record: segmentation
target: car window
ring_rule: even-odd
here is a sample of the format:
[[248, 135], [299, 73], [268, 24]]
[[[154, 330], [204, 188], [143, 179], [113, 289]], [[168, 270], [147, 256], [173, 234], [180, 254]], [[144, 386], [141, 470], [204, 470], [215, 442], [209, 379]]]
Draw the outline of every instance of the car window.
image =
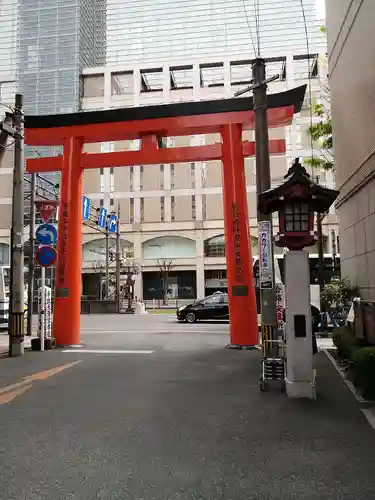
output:
[[221, 297], [220, 295], [216, 295], [205, 299], [204, 301], [204, 305], [207, 306], [215, 305], [220, 303], [220, 299]]
[[228, 295], [224, 294], [220, 297], [220, 303], [228, 304]]

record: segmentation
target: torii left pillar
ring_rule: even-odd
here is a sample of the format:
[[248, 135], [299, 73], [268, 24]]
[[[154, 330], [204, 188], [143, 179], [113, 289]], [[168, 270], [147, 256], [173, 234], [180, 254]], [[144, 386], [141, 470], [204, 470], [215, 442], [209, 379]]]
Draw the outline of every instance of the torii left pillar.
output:
[[61, 181], [61, 188], [58, 227], [59, 234], [58, 245], [58, 255], [56, 269], [54, 314], [53, 321], [53, 334], [57, 346], [76, 346], [80, 344], [80, 323], [82, 280], [81, 276], [82, 270], [82, 186], [83, 172], [81, 163], [83, 144], [83, 139], [75, 137], [65, 139]]

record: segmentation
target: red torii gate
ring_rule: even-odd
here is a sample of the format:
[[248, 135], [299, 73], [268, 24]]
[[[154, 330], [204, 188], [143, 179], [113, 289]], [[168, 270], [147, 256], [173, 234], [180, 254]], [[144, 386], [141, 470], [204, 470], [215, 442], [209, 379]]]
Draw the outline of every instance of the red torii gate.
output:
[[[31, 173], [61, 171], [61, 187], [58, 230], [58, 250], [53, 327], [53, 332], [57, 345], [71, 346], [80, 344], [80, 320], [82, 253], [82, 179], [84, 169], [216, 160], [223, 161], [223, 194], [225, 239], [230, 315], [230, 341], [232, 345], [250, 346], [258, 344], [258, 325], [249, 228], [244, 158], [255, 154], [255, 143], [242, 140], [242, 129], [253, 129], [254, 123], [253, 100], [248, 98], [193, 102], [58, 115], [25, 116], [25, 143], [32, 146], [64, 146], [63, 156], [27, 159], [27, 171]], [[268, 96], [268, 119], [270, 128], [289, 125], [293, 118], [293, 114], [300, 111], [305, 93], [306, 85], [278, 94]], [[222, 143], [190, 147], [158, 148], [159, 137], [197, 135], [221, 133]], [[141, 150], [109, 153], [83, 153], [83, 144], [88, 143], [119, 141], [141, 139]], [[270, 140], [270, 154], [285, 153], [285, 140]]]

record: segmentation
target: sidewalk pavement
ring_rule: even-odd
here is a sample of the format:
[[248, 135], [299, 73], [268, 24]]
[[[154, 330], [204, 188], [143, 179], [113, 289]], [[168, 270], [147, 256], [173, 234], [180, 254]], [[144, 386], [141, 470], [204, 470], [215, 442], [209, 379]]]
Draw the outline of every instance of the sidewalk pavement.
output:
[[[0, 332], [0, 355], [2, 355], [8, 352], [9, 348], [9, 337], [7, 332], [1, 331]], [[31, 348], [31, 338], [33, 337], [25, 336], [24, 339], [24, 345], [25, 349], [30, 348]]]

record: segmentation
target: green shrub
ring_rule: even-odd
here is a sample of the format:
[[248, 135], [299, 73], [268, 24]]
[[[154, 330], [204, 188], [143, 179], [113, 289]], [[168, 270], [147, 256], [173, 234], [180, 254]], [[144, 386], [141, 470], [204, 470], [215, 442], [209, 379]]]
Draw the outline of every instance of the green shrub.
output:
[[356, 340], [354, 335], [351, 330], [343, 326], [333, 330], [332, 339], [335, 346], [337, 350], [338, 357], [343, 360], [350, 360], [352, 356], [354, 349], [356, 345]]
[[356, 350], [353, 356], [353, 359], [351, 367], [354, 382], [362, 391], [363, 397], [366, 399], [375, 399], [375, 347], [363, 347]]

